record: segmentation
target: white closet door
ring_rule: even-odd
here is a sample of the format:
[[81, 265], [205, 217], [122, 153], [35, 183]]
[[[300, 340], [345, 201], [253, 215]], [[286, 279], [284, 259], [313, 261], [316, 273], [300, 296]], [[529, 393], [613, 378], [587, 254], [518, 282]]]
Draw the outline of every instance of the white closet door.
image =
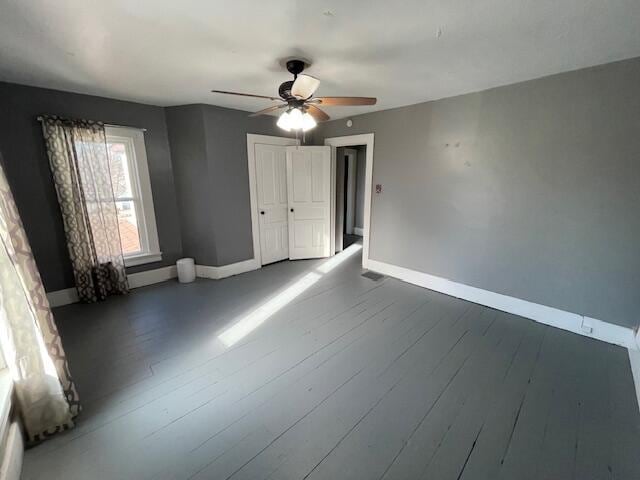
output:
[[289, 258], [288, 235], [286, 153], [286, 146], [255, 144], [257, 203], [259, 217], [261, 257], [263, 265]]
[[286, 147], [286, 167], [287, 182], [289, 229], [289, 259], [300, 259], [326, 257], [330, 255], [330, 202], [331, 155], [329, 146], [301, 146], [299, 147]]

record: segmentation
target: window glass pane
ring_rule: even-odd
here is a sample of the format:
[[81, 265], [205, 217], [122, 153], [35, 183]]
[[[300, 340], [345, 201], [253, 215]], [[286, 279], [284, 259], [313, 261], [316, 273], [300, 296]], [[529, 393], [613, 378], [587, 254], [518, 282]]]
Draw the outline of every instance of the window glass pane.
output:
[[126, 201], [116, 201], [119, 229], [122, 249], [125, 256], [141, 252], [141, 243], [134, 201], [128, 200]]
[[129, 164], [127, 156], [127, 149], [125, 144], [121, 142], [108, 142], [109, 154], [110, 168], [115, 199], [126, 197], [134, 197], [131, 182], [131, 173], [129, 169]]

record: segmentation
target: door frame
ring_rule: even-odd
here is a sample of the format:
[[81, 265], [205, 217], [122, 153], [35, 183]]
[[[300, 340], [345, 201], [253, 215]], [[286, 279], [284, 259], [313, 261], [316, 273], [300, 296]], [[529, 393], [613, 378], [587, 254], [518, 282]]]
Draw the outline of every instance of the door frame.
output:
[[259, 219], [257, 211], [258, 205], [257, 195], [256, 172], [255, 144], [263, 144], [279, 146], [294, 146], [299, 145], [299, 141], [294, 138], [272, 136], [247, 133], [247, 151], [248, 173], [252, 237], [253, 243], [253, 259], [259, 269], [262, 267], [260, 240], [260, 232]]
[[345, 206], [346, 210], [343, 227], [347, 234], [353, 234], [355, 226], [356, 194], [356, 177], [357, 159], [358, 153], [356, 149], [350, 148], [345, 148], [345, 154], [348, 158], [347, 179], [347, 193], [346, 191], [347, 201]]
[[366, 146], [365, 186], [364, 199], [363, 239], [362, 258], [362, 264], [363, 268], [368, 268], [369, 256], [370, 234], [371, 205], [372, 201], [372, 183], [373, 167], [374, 145], [374, 133], [325, 138], [324, 145], [329, 145], [331, 148], [331, 187], [332, 191], [331, 198], [331, 252], [335, 252], [335, 210], [336, 206], [335, 201], [336, 189], [336, 148], [362, 145]]
[[336, 151], [336, 165], [335, 176], [336, 184], [335, 193], [336, 197], [335, 212], [335, 231], [334, 235], [335, 249], [336, 254], [344, 250], [344, 240], [343, 235], [345, 220], [344, 216], [345, 204], [345, 183], [346, 179], [344, 162], [339, 162], [337, 156], [337, 149]]

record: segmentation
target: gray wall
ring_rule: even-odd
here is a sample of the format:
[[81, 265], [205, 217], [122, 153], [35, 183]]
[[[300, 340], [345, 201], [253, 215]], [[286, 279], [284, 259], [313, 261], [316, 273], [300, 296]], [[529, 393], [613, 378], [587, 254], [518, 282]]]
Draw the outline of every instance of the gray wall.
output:
[[357, 151], [356, 178], [356, 191], [355, 214], [355, 228], [363, 228], [364, 220], [364, 201], [365, 181], [366, 159], [366, 146], [362, 145], [356, 147]]
[[5, 169], [47, 292], [74, 286], [74, 281], [67, 250], [61, 216], [44, 146], [41, 128], [35, 117], [45, 113], [71, 117], [93, 119], [115, 124], [146, 128], [145, 139], [160, 245], [163, 256], [163, 261], [129, 269], [131, 273], [174, 263], [182, 252], [179, 221], [165, 118], [164, 108], [97, 97], [4, 83], [0, 82], [0, 150], [4, 158]]
[[354, 117], [352, 128], [346, 128], [344, 119], [324, 124], [316, 134], [317, 138], [373, 132], [375, 136], [373, 183], [383, 184], [383, 193], [372, 198], [371, 258], [428, 273], [470, 285], [627, 326], [638, 326], [640, 307], [640, 247], [640, 58], [437, 101]]
[[195, 258], [203, 264], [203, 259], [216, 259], [216, 250], [213, 238], [212, 209], [211, 211], [212, 196], [207, 159], [204, 118], [200, 104], [166, 108], [166, 116], [178, 206], [181, 216], [181, 236], [184, 255]]
[[182, 233], [185, 255], [194, 256], [198, 264], [216, 266], [225, 265], [253, 258], [247, 159], [246, 133], [285, 136], [276, 126], [276, 117], [248, 117], [248, 112], [207, 105], [192, 105], [167, 108], [167, 120], [169, 125], [171, 148], [179, 203], [182, 216]]

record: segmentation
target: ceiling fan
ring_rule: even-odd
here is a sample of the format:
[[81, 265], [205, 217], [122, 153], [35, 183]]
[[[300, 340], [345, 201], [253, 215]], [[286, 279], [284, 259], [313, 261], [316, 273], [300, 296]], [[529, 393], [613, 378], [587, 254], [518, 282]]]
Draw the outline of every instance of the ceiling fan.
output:
[[286, 109], [280, 116], [277, 123], [279, 127], [287, 131], [298, 130], [307, 131], [315, 127], [318, 122], [326, 121], [331, 118], [318, 106], [354, 106], [375, 105], [378, 99], [371, 97], [313, 97], [320, 83], [319, 79], [301, 73], [307, 65], [303, 60], [291, 59], [286, 62], [286, 68], [294, 77], [293, 81], [282, 82], [278, 90], [279, 97], [268, 96], [217, 90], [212, 90], [213, 93], [218, 93], [266, 99], [281, 102], [249, 115], [251, 116], [270, 114], [280, 110]]

